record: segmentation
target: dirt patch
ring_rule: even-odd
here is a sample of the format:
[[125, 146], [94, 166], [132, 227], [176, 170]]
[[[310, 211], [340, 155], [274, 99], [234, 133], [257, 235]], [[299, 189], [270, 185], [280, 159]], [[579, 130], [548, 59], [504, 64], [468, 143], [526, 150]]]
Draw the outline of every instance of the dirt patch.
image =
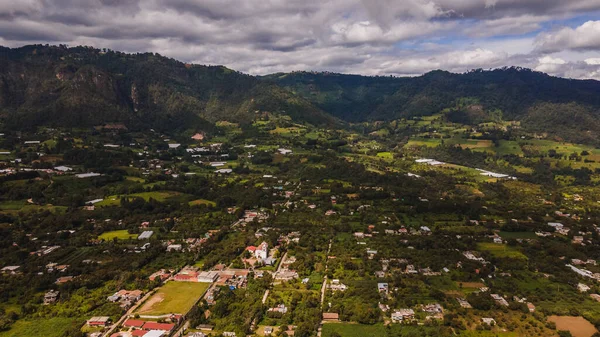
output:
[[579, 316], [550, 316], [547, 321], [555, 322], [557, 330], [567, 330], [575, 337], [589, 337], [596, 333], [597, 329], [588, 321], [584, 318]]
[[481, 282], [456, 282], [456, 285], [460, 287], [460, 284], [462, 283], [462, 287], [465, 288], [481, 288], [486, 286], [482, 283]]
[[143, 306], [137, 311], [142, 314], [147, 312], [151, 312], [154, 306], [155, 305], [163, 301], [164, 299], [164, 294], [160, 293], [153, 296], [143, 304]]

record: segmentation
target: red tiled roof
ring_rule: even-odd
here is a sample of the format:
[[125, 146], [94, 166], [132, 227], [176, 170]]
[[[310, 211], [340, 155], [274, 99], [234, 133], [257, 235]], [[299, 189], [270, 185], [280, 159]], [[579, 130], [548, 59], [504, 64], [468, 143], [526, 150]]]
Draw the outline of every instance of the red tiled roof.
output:
[[192, 279], [197, 278], [197, 276], [189, 275], [185, 275], [179, 274], [174, 277], [174, 279], [177, 281], [187, 281]]
[[253, 252], [258, 248], [254, 246], [253, 246], [249, 246], [245, 249], [251, 252]]
[[134, 327], [141, 328], [146, 322], [141, 320], [129, 319], [123, 323], [124, 328], [125, 327]]
[[170, 331], [176, 326], [173, 324], [163, 323], [151, 322], [146, 322], [143, 327], [144, 330], [157, 330]]
[[148, 331], [142, 330], [133, 330], [131, 333], [132, 336], [135, 337], [140, 337], [144, 336], [147, 332]]

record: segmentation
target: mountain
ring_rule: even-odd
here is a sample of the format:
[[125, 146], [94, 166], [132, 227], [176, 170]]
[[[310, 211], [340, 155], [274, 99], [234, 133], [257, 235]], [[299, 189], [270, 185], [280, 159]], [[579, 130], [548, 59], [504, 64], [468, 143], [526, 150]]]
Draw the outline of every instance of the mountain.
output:
[[294, 95], [277, 85], [219, 66], [204, 66], [187, 64], [152, 53], [130, 54], [84, 47], [76, 47], [32, 45], [14, 49], [0, 48], [0, 114], [8, 125], [19, 127], [42, 125], [67, 126], [89, 126], [110, 122], [124, 122], [130, 126], [142, 126], [168, 130], [199, 127], [204, 128], [221, 119], [244, 122], [250, 122], [257, 111], [287, 114], [297, 121], [328, 125], [339, 122], [301, 97]]
[[356, 122], [394, 119], [428, 115], [451, 109], [449, 117], [464, 123], [478, 123], [494, 116], [521, 121], [523, 127], [536, 132], [551, 132], [570, 140], [575, 132], [583, 132], [587, 136], [574, 138], [595, 141], [595, 133], [600, 133], [600, 124], [595, 122], [600, 116], [600, 81], [564, 79], [522, 68], [505, 68], [488, 71], [476, 70], [462, 74], [434, 71], [418, 77], [374, 77], [328, 73], [301, 72], [281, 73], [258, 77], [248, 75], [220, 66], [207, 66], [187, 64], [152, 53], [129, 54], [86, 47], [76, 47], [32, 45], [13, 49], [0, 47], [0, 116], [10, 128], [43, 125], [66, 126], [90, 126], [110, 122], [123, 122], [132, 127], [152, 127], [164, 130], [177, 130], [195, 128], [209, 129], [216, 121], [225, 120], [247, 123], [253, 120], [257, 112], [270, 112], [288, 115], [296, 122], [306, 122], [321, 126], [343, 126], [341, 121]]
[[385, 120], [436, 113], [445, 108], [453, 106], [456, 100], [462, 98], [476, 98], [486, 110], [501, 109], [505, 116], [513, 118], [524, 115], [532, 107], [540, 103], [567, 103], [576, 102], [593, 109], [600, 108], [600, 82], [591, 80], [574, 80], [554, 77], [527, 69], [513, 67], [487, 71], [477, 70], [462, 74], [456, 74], [443, 71], [432, 71], [422, 76], [410, 78], [380, 77], [369, 77], [328, 73], [297, 72], [286, 74], [279, 73], [263, 77], [267, 80], [282, 86], [305, 98], [324, 110], [342, 119], [354, 121], [377, 120]]

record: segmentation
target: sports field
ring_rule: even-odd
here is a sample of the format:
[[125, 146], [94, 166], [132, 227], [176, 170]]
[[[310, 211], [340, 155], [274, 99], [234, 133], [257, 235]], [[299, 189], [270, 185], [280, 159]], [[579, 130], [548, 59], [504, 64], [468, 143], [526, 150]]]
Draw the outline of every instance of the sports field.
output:
[[169, 281], [164, 285], [138, 309], [137, 313], [141, 315], [159, 316], [174, 313], [185, 314], [191, 309], [194, 304], [205, 292], [211, 284], [207, 283], [181, 282]]

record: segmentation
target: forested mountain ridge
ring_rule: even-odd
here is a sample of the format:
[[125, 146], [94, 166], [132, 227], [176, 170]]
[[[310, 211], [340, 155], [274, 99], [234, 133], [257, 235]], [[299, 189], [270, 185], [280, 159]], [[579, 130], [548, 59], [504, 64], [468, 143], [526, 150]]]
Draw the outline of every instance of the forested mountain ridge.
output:
[[314, 103], [326, 111], [342, 119], [355, 121], [374, 120], [387, 120], [399, 118], [432, 114], [453, 105], [456, 100], [464, 97], [475, 98], [487, 109], [501, 109], [506, 117], [517, 118], [527, 113], [530, 108], [540, 103], [567, 103], [576, 102], [591, 109], [600, 107], [600, 82], [592, 80], [576, 80], [553, 77], [543, 73], [521, 68], [513, 67], [488, 71], [476, 70], [462, 74], [456, 74], [444, 71], [433, 71], [418, 77], [370, 77], [329, 73], [297, 72], [286, 74], [280, 73], [263, 77], [287, 88]]
[[220, 66], [204, 66], [187, 64], [152, 53], [130, 54], [87, 47], [76, 47], [32, 45], [13, 49], [0, 47], [0, 114], [8, 125], [19, 128], [41, 125], [64, 126], [90, 126], [110, 122], [123, 122], [130, 127], [154, 127], [162, 130], [209, 129], [218, 120], [251, 122], [257, 113], [270, 112], [288, 115], [295, 121], [318, 125], [341, 126], [341, 121], [354, 122], [407, 118], [434, 114], [448, 108], [455, 109], [467, 100], [481, 109], [478, 120], [493, 112], [507, 119], [521, 121], [523, 127], [531, 131], [556, 133], [568, 140], [575, 133], [586, 133], [586, 137], [576, 137], [575, 141], [597, 142], [594, 135], [600, 132], [598, 123], [582, 123], [600, 118], [600, 82], [591, 80], [575, 80], [559, 78], [522, 68], [507, 68], [488, 71], [476, 70], [462, 74], [434, 71], [418, 77], [374, 77], [328, 73], [301, 72], [281, 73], [258, 77], [245, 74]]
[[68, 126], [87, 126], [117, 121], [136, 126], [143, 126], [171, 130], [194, 127], [209, 127], [211, 123], [223, 119], [239, 121], [251, 121], [257, 111], [278, 112], [290, 115], [293, 119], [318, 124], [329, 124], [336, 123], [335, 119], [324, 113], [307, 101], [291, 94], [277, 85], [219, 66], [190, 65], [151, 53], [137, 54], [128, 54], [85, 47], [68, 48], [64, 47], [34, 45], [14, 49], [0, 48], [0, 111], [6, 122], [19, 127], [41, 125]]

